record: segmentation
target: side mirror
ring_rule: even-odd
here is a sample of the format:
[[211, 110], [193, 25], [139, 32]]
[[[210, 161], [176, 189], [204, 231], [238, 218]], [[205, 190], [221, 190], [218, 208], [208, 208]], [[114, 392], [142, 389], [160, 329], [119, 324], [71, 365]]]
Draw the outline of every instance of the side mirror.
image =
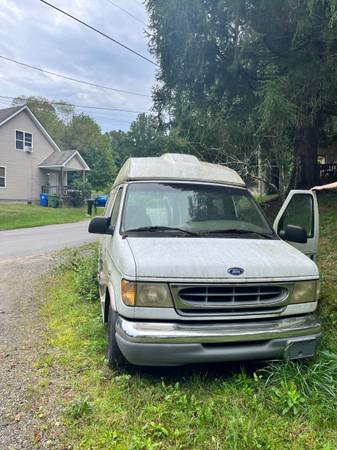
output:
[[307, 239], [308, 239], [307, 233], [305, 229], [299, 226], [291, 225], [287, 225], [285, 232], [284, 230], [283, 230], [279, 232], [279, 236], [284, 240], [293, 242], [298, 243], [303, 243], [303, 244], [307, 243]]
[[89, 224], [88, 232], [90, 233], [97, 234], [102, 234], [113, 235], [114, 231], [114, 227], [110, 225], [110, 217], [94, 217]]

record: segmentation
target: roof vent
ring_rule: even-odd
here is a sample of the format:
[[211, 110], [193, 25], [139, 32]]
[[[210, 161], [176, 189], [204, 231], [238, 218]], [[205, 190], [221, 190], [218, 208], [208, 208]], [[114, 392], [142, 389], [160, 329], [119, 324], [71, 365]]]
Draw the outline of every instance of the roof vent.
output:
[[191, 163], [195, 164], [195, 163], [199, 162], [198, 158], [196, 156], [187, 154], [171, 153], [166, 153], [162, 155], [161, 158], [165, 159], [171, 162]]

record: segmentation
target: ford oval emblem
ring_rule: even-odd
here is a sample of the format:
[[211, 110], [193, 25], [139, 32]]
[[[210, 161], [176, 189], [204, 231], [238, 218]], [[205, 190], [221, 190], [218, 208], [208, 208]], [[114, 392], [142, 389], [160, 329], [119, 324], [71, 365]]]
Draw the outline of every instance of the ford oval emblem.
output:
[[242, 275], [244, 273], [244, 269], [239, 267], [233, 267], [231, 268], [230, 268], [226, 271], [230, 274], [236, 276]]

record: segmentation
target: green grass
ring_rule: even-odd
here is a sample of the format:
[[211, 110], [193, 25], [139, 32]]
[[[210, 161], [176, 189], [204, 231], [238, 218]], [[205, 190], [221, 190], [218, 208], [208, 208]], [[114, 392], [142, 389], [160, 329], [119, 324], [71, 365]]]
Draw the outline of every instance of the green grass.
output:
[[43, 306], [43, 320], [49, 324], [47, 352], [39, 358], [38, 366], [45, 381], [41, 386], [43, 396], [50, 396], [50, 385], [58, 387], [55, 401], [61, 406], [63, 430], [60, 447], [68, 445], [75, 449], [126, 449], [131, 450], [184, 449], [314, 449], [331, 450], [337, 448], [337, 307], [336, 303], [337, 195], [327, 194], [320, 197], [322, 232], [319, 263], [322, 271], [321, 313], [325, 330], [325, 335], [321, 355], [312, 363], [276, 363], [268, 365], [213, 365], [176, 368], [138, 370], [132, 373], [112, 372], [106, 366], [106, 329], [101, 323], [99, 306], [91, 275], [96, 265], [95, 256], [81, 257], [75, 250], [50, 277], [46, 290], [46, 301]]
[[59, 224], [79, 221], [87, 218], [86, 213], [86, 208], [56, 208], [42, 207], [34, 205], [20, 204], [12, 204], [2, 203], [0, 206], [0, 230], [6, 230], [29, 227], [33, 227], [52, 224]]

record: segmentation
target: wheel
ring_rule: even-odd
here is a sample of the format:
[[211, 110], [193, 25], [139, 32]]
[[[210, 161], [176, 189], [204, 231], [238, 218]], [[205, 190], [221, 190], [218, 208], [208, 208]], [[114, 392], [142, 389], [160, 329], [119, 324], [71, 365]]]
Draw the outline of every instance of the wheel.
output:
[[121, 352], [118, 346], [115, 333], [116, 329], [116, 322], [119, 314], [112, 310], [111, 306], [109, 306], [108, 323], [108, 367], [115, 369], [120, 369], [129, 368], [130, 364]]

